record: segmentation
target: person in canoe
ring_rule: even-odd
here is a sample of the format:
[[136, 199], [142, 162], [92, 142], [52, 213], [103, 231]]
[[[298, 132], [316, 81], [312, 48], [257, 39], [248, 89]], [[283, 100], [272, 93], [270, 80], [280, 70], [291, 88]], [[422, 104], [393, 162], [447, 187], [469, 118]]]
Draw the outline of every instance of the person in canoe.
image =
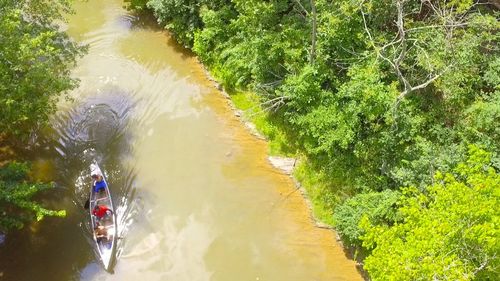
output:
[[94, 181], [94, 192], [98, 193], [99, 192], [104, 191], [107, 186], [105, 181], [103, 180], [103, 176], [98, 174], [94, 174], [93, 173], [92, 178]]
[[94, 230], [97, 242], [99, 243], [104, 240], [105, 242], [108, 238], [108, 233], [106, 228], [98, 223], [97, 223], [95, 228]]
[[108, 214], [108, 210], [112, 215], [113, 213], [113, 211], [106, 206], [102, 205], [96, 205], [93, 210], [92, 213], [97, 219], [98, 220], [100, 220]]

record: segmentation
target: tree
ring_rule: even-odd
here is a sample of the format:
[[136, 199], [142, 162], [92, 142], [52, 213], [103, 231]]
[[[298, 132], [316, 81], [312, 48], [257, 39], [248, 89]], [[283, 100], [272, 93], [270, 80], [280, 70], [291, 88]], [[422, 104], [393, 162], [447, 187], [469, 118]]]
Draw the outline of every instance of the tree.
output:
[[413, 188], [404, 189], [404, 198], [399, 209], [403, 217], [403, 221], [392, 226], [384, 225], [372, 225], [366, 216], [360, 225], [367, 231], [363, 238], [363, 245], [373, 250], [371, 255], [366, 258], [364, 266], [374, 280], [493, 280], [497, 277], [500, 264], [500, 175], [491, 165], [491, 154], [471, 145], [469, 152], [469, 158], [465, 163], [461, 163], [454, 169], [455, 173], [436, 174], [435, 183], [424, 190]]
[[[377, 4], [369, 0], [361, 0], [360, 11], [363, 21], [364, 29], [367, 35], [369, 44], [377, 56], [389, 65], [393, 70], [402, 88], [397, 100], [398, 103], [409, 94], [428, 87], [449, 72], [458, 72], [467, 71], [466, 66], [470, 66], [471, 61], [466, 58], [462, 57], [462, 52], [494, 47], [494, 36], [476, 33], [474, 37], [468, 36], [478, 27], [487, 30], [493, 28], [495, 24], [491, 22], [492, 18], [478, 16], [477, 12], [481, 12], [481, 0], [457, 0], [453, 1], [433, 0], [418, 1], [396, 0], [386, 6], [388, 10], [388, 17], [394, 19], [392, 26], [395, 32], [388, 32], [371, 28], [370, 25], [377, 21]], [[466, 46], [468, 50], [461, 49]]]
[[[194, 38], [194, 34], [197, 30], [201, 29], [203, 25], [200, 15], [200, 9], [203, 7], [217, 9], [223, 6], [232, 4], [229, 0], [219, 0], [215, 1], [205, 0], [148, 0], [146, 6], [152, 10], [157, 18], [159, 23], [163, 25], [176, 36], [177, 41], [185, 47], [192, 47]], [[147, 1], [138, 1], [142, 3]], [[135, 0], [133, 2], [139, 2]]]
[[56, 211], [47, 209], [35, 202], [33, 197], [42, 191], [52, 188], [52, 185], [46, 184], [28, 182], [29, 165], [26, 163], [11, 162], [0, 169], [0, 232], [6, 232], [11, 229], [16, 228], [22, 228], [24, 224], [35, 219], [39, 221], [46, 216], [54, 216], [65, 217], [65, 210]]
[[391, 225], [399, 220], [397, 212], [397, 207], [396, 205], [401, 195], [398, 191], [386, 190], [381, 192], [362, 193], [348, 199], [341, 205], [336, 208], [333, 215], [336, 229], [347, 246], [354, 246], [361, 245], [361, 237], [365, 234], [363, 229], [358, 226], [362, 218], [368, 217], [371, 223], [378, 225]]
[[[63, 19], [64, 14], [71, 12], [69, 0], [1, 0], [0, 6], [0, 141], [4, 141], [9, 138], [17, 140], [16, 145], [26, 140], [29, 135], [46, 125], [50, 116], [55, 110], [57, 100], [68, 91], [77, 86], [77, 80], [70, 77], [70, 71], [77, 58], [84, 53], [85, 48], [78, 45], [65, 34], [55, 22]], [[35, 201], [37, 194], [53, 186], [30, 181], [28, 176], [29, 170], [29, 163], [20, 163], [7, 159], [9, 163], [2, 163], [0, 170], [0, 231], [4, 232], [13, 228], [20, 228], [26, 223], [34, 219], [40, 220], [45, 216], [64, 216], [65, 212], [46, 209]]]
[[25, 137], [35, 130], [45, 125], [49, 117], [55, 110], [55, 104], [60, 95], [76, 87], [78, 81], [70, 77], [70, 69], [75, 63], [77, 57], [83, 54], [84, 48], [79, 46], [68, 37], [53, 21], [62, 19], [63, 13], [69, 12], [69, 0], [57, 0], [45, 1], [39, 0], [23, 1], [5, 0], [0, 3], [0, 108], [0, 131], [9, 136]]

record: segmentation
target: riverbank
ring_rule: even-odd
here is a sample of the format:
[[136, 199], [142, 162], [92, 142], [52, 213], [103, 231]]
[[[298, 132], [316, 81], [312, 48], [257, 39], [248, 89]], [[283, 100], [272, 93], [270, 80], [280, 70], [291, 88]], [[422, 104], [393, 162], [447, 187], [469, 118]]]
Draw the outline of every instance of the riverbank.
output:
[[[330, 230], [343, 249], [344, 255], [350, 259], [354, 258], [356, 249], [352, 248], [347, 248], [334, 228], [333, 213], [335, 207], [352, 194], [346, 194], [344, 189], [350, 190], [350, 186], [341, 188], [337, 192], [332, 186], [332, 179], [325, 171], [317, 169], [297, 146], [288, 143], [287, 132], [283, 131], [280, 117], [274, 117], [267, 112], [270, 108], [266, 102], [261, 101], [258, 94], [250, 91], [243, 91], [225, 87], [224, 85], [226, 81], [218, 71], [211, 70], [196, 54], [191, 48], [184, 46], [189, 54], [196, 57], [196, 62], [203, 67], [203, 74], [210, 82], [213, 88], [217, 89], [223, 96], [234, 115], [254, 137], [267, 142], [269, 148], [267, 159], [270, 164], [288, 176], [293, 182], [295, 186], [295, 191], [299, 191], [308, 211], [308, 216], [315, 227]], [[138, 10], [143, 17], [146, 13], [148, 19], [156, 18], [150, 14], [150, 8], [142, 7]], [[184, 43], [183, 40], [175, 37], [176, 32], [169, 31], [171, 35], [180, 45]], [[358, 271], [364, 274], [359, 260], [357, 261]]]
[[[227, 16], [225, 8], [232, 9], [222, 3], [206, 3], [188, 11], [184, 11], [189, 5], [178, 7], [171, 3], [140, 1], [129, 1], [130, 8], [141, 13], [152, 12], [157, 20], [163, 24], [168, 25], [168, 29], [177, 42], [197, 56], [199, 63], [204, 66], [205, 75], [212, 82], [214, 87], [222, 92], [234, 114], [255, 137], [266, 140], [269, 145], [268, 161], [278, 169], [290, 176], [295, 183], [296, 189], [300, 191], [311, 213], [310, 215], [315, 225], [322, 228], [334, 229], [333, 211], [336, 206], [355, 193], [352, 183], [342, 175], [338, 176], [336, 171], [333, 177], [329, 173], [322, 168], [323, 164], [331, 165], [329, 160], [324, 161], [315, 159], [314, 164], [307, 157], [302, 144], [289, 140], [295, 133], [285, 132], [284, 129], [290, 129], [282, 116], [270, 114], [269, 113], [279, 109], [282, 104], [273, 102], [273, 100], [262, 100], [262, 96], [249, 90], [242, 91], [241, 89], [251, 89], [248, 84], [253, 79], [233, 76], [233, 70], [221, 65], [219, 61], [202, 52], [207, 42], [211, 42], [214, 38], [197, 37], [201, 44], [193, 44], [194, 38], [201, 35], [201, 21], [202, 14], [207, 16], [206, 20], [216, 25], [222, 24], [217, 21]], [[232, 61], [239, 70], [248, 67], [240, 64], [251, 63], [238, 60]], [[223, 32], [218, 29], [214, 29], [212, 35]], [[210, 49], [206, 51], [211, 53], [215, 50]], [[281, 78], [285, 80], [288, 73]], [[202, 63], [208, 59], [210, 63]], [[268, 72], [275, 74], [270, 68]], [[339, 237], [336, 233], [337, 240], [340, 241]], [[207, 10], [214, 9], [213, 13]], [[190, 23], [188, 27], [183, 25]]]
[[[250, 92], [228, 92], [224, 88], [203, 64], [193, 55], [196, 62], [203, 71], [192, 73], [196, 80], [206, 80], [209, 84], [203, 84], [212, 88], [209, 99], [211, 105], [224, 103], [218, 113], [222, 116], [232, 115], [231, 127], [241, 127], [236, 134], [235, 138], [244, 140], [247, 133], [258, 146], [264, 146], [264, 153], [260, 149], [252, 158], [257, 165], [262, 166], [261, 154], [265, 154], [265, 164], [270, 165], [268, 169], [273, 170], [282, 177], [286, 178], [278, 188], [281, 199], [278, 203], [273, 203], [273, 208], [286, 205], [288, 209], [298, 217], [304, 216], [305, 220], [301, 220], [303, 230], [316, 229], [318, 233], [324, 233], [317, 237], [330, 243], [323, 245], [331, 250], [335, 256], [342, 255], [341, 259], [334, 259], [333, 263], [341, 266], [347, 272], [356, 272], [356, 278], [353, 274], [350, 278], [363, 279], [368, 278], [360, 263], [353, 258], [354, 254], [352, 250], [344, 247], [341, 239], [334, 228], [331, 217], [331, 210], [321, 202], [321, 194], [319, 177], [314, 176], [315, 172], [305, 164], [306, 158], [297, 154], [292, 154], [282, 141], [270, 137], [282, 134], [265, 118], [267, 113], [260, 108], [256, 95]], [[315, 194], [317, 201], [310, 195]], [[322, 219], [319, 215], [323, 215]]]
[[[269, 143], [269, 150], [268, 161], [277, 169], [290, 176], [294, 182], [296, 187], [300, 192], [310, 211], [310, 216], [316, 227], [334, 230], [333, 220], [332, 219], [333, 207], [327, 205], [321, 197], [322, 188], [320, 186], [325, 184], [320, 177], [313, 175], [321, 173], [318, 171], [314, 171], [307, 163], [307, 158], [298, 154], [290, 152], [284, 143], [284, 132], [272, 124], [267, 117], [267, 112], [262, 108], [257, 95], [251, 92], [233, 91], [226, 91], [223, 86], [203, 63], [199, 61], [199, 64], [204, 66], [205, 74], [207, 77], [226, 99], [234, 114], [252, 134], [257, 138], [265, 140]], [[335, 231], [338, 242], [341, 243], [341, 239]]]
[[[234, 91], [227, 91], [203, 63], [196, 59], [197, 63], [203, 68], [203, 74], [211, 84], [224, 98], [233, 115], [246, 129], [252, 136], [267, 143], [268, 147], [267, 162], [286, 176], [293, 182], [295, 188], [291, 191], [284, 191], [285, 200], [294, 193], [298, 193], [307, 208], [308, 217], [315, 228], [323, 229], [332, 233], [335, 238], [336, 245], [332, 245], [336, 253], [344, 256], [355, 263], [357, 271], [363, 279], [367, 280], [368, 276], [362, 265], [362, 255], [356, 247], [347, 247], [335, 229], [332, 215], [337, 202], [336, 199], [329, 202], [325, 199], [337, 197], [328, 188], [328, 180], [320, 171], [316, 171], [308, 162], [306, 157], [297, 153], [293, 154], [285, 143], [285, 133], [271, 123], [267, 117], [267, 113], [262, 108], [258, 100], [258, 96], [252, 92]], [[197, 56], [191, 53], [195, 58]]]

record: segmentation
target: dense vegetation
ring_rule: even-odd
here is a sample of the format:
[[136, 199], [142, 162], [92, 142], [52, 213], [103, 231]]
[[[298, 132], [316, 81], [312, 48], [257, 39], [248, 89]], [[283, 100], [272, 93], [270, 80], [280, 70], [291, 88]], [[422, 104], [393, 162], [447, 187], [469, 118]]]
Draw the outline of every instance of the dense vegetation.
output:
[[70, 77], [70, 70], [76, 59], [85, 50], [71, 41], [55, 22], [62, 19], [63, 14], [70, 11], [69, 0], [0, 0], [0, 7], [0, 161], [0, 231], [6, 231], [11, 228], [18, 227], [35, 218], [39, 220], [46, 215], [64, 216], [64, 212], [49, 211], [33, 201], [33, 196], [42, 190], [47, 189], [50, 185], [29, 182], [29, 163], [15, 163], [12, 156], [4, 155], [7, 147], [25, 143], [47, 124], [49, 116], [54, 112], [56, 102], [62, 93], [74, 88], [78, 82]]
[[403, 188], [404, 195], [399, 204], [398, 209], [401, 217], [394, 225], [380, 224], [373, 226], [370, 218], [364, 217], [361, 226], [366, 229], [366, 233], [362, 238], [364, 246], [374, 251], [365, 259], [365, 267], [374, 279], [395, 280], [426, 280], [431, 278], [435, 280], [465, 280], [469, 279], [494, 280], [498, 278], [498, 255], [499, 251], [498, 228], [500, 209], [499, 199], [500, 175], [491, 165], [491, 155], [472, 145], [469, 150], [469, 156], [466, 162], [458, 164], [452, 173], [443, 174], [439, 172], [435, 174], [435, 182], [421, 190], [414, 187]]
[[0, 211], [2, 215], [0, 218], [0, 231], [5, 232], [10, 229], [15, 228], [22, 228], [26, 222], [31, 222], [35, 217], [38, 222], [45, 216], [65, 216], [65, 211], [59, 211], [49, 210], [36, 203], [33, 198], [36, 194], [43, 190], [53, 187], [49, 184], [33, 183], [28, 181], [29, 165], [26, 163], [20, 163], [13, 161], [8, 164], [0, 168]]
[[304, 163], [296, 175], [306, 184], [324, 219], [333, 222], [347, 245], [359, 250], [366, 256], [366, 269], [373, 279], [413, 280], [494, 278], [499, 269], [500, 239], [499, 219], [500, 185], [497, 172], [500, 168], [500, 75], [500, 58], [498, 50], [498, 11], [484, 0], [276, 0], [272, 1], [250, 0], [133, 0], [132, 5], [138, 9], [151, 9], [162, 25], [169, 29], [184, 46], [191, 48], [229, 92], [251, 91], [257, 94], [261, 109], [265, 110], [267, 125], [261, 126], [282, 153], [303, 155]]

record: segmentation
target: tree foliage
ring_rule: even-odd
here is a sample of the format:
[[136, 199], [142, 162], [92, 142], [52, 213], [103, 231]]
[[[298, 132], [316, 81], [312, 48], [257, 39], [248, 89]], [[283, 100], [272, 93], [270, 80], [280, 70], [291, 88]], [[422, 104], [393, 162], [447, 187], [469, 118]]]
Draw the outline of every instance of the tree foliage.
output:
[[0, 2], [0, 108], [0, 131], [8, 135], [25, 136], [35, 129], [45, 125], [50, 114], [54, 112], [57, 99], [61, 94], [75, 87], [77, 80], [70, 78], [70, 69], [75, 63], [76, 58], [83, 52], [83, 48], [78, 46], [63, 32], [59, 28], [54, 22], [62, 19], [63, 13], [69, 12], [69, 0], [60, 0], [44, 1], [38, 0], [24, 1], [4, 0]]
[[469, 280], [474, 279], [493, 280], [497, 277], [500, 264], [500, 217], [500, 176], [490, 164], [491, 155], [472, 145], [468, 160], [455, 168], [453, 173], [436, 173], [435, 183], [422, 190], [412, 187], [404, 188], [404, 197], [399, 208], [403, 220], [392, 226], [377, 223], [371, 224], [368, 217], [360, 224], [367, 230], [362, 240], [365, 246], [373, 249], [372, 253], [365, 261], [365, 268], [374, 280]]
[[[55, 105], [61, 95], [77, 86], [77, 80], [70, 77], [70, 71], [76, 60], [86, 49], [78, 45], [67, 36], [55, 22], [63, 20], [63, 15], [71, 12], [69, 0], [0, 0], [0, 140], [3, 144], [8, 139], [16, 139], [15, 144], [21, 144], [29, 136], [47, 124], [49, 117], [56, 109]], [[0, 231], [4, 232], [13, 228], [21, 228], [24, 224], [33, 220], [40, 220], [45, 216], [64, 216], [65, 212], [46, 209], [36, 202], [36, 197], [41, 191], [49, 189], [51, 185], [29, 181], [29, 164], [12, 161], [4, 163], [13, 156], [3, 155], [0, 170]]]
[[[172, 32], [183, 46], [192, 47], [195, 32], [202, 27], [202, 21], [200, 15], [200, 8], [203, 6], [213, 9], [217, 9], [231, 2], [222, 0], [209, 1], [211, 0], [150, 0], [145, 4], [148, 8], [152, 9], [160, 24], [162, 24]], [[135, 2], [144, 2], [139, 0], [132, 0], [132, 5]]]
[[29, 181], [28, 176], [30, 169], [28, 164], [24, 162], [20, 163], [14, 161], [0, 168], [0, 232], [6, 232], [10, 229], [23, 227], [25, 223], [29, 222], [36, 218], [37, 222], [47, 216], [57, 216], [62, 217], [66, 215], [64, 210], [59, 211], [49, 210], [34, 201], [34, 197], [42, 191], [52, 188], [52, 185], [39, 183], [34, 183]]
[[401, 219], [397, 211], [397, 203], [401, 195], [400, 192], [388, 190], [381, 192], [361, 193], [349, 199], [343, 204], [336, 208], [334, 214], [335, 225], [338, 232], [344, 240], [347, 245], [353, 246], [363, 244], [361, 239], [365, 232], [359, 225], [363, 218], [368, 218], [372, 224], [379, 225], [391, 225]]

